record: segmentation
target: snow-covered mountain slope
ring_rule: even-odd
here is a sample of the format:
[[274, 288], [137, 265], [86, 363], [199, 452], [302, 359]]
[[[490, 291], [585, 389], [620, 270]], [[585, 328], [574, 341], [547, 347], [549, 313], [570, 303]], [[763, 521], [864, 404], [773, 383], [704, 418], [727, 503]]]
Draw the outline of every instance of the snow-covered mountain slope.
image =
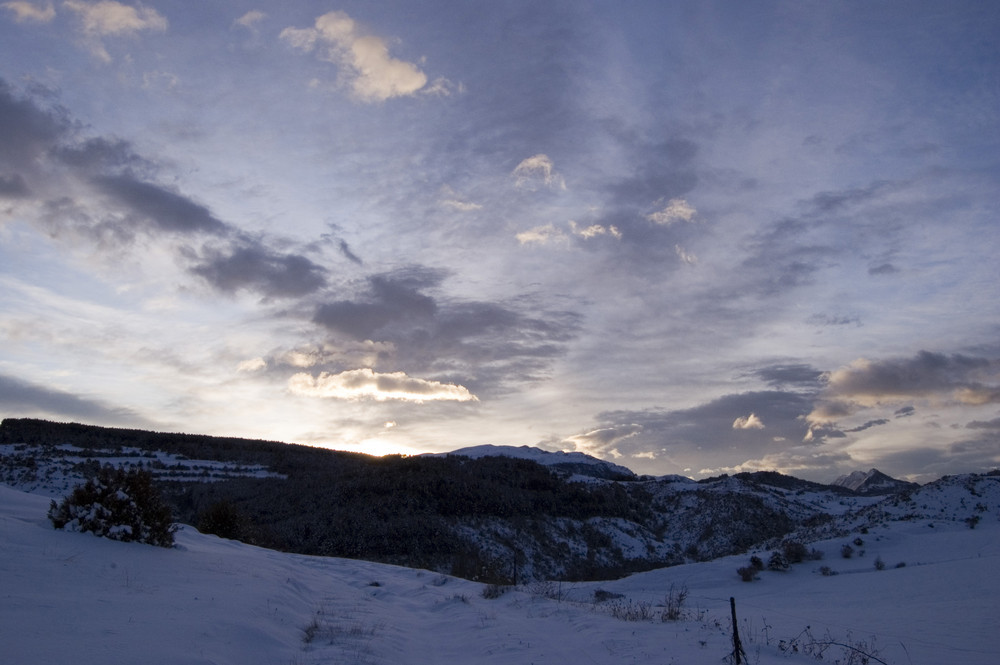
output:
[[[1000, 650], [1000, 634], [996, 629], [996, 599], [1000, 593], [1000, 523], [992, 504], [975, 530], [961, 523], [919, 519], [885, 523], [864, 533], [867, 554], [843, 560], [838, 554], [843, 537], [813, 544], [827, 554], [823, 561], [800, 564], [785, 572], [764, 571], [757, 582], [742, 583], [735, 571], [748, 557], [740, 556], [652, 571], [616, 581], [568, 584], [532, 583], [487, 600], [483, 585], [424, 571], [350, 560], [283, 554], [201, 534], [188, 526], [179, 532], [175, 549], [104, 540], [88, 534], [53, 530], [45, 517], [48, 499], [0, 486], [0, 663], [18, 663], [239, 665], [335, 663], [381, 665], [548, 663], [675, 663], [717, 665], [732, 652], [729, 598], [735, 597], [740, 635], [750, 663], [760, 665], [861, 662], [862, 652], [892, 665], [992, 664]], [[677, 621], [662, 621], [671, 590], [688, 594]], [[949, 489], [933, 495], [950, 506]], [[839, 574], [821, 575], [821, 563]], [[889, 565], [877, 571], [876, 556]]]
[[847, 488], [858, 494], [871, 495], [882, 495], [894, 493], [908, 489], [914, 489], [919, 486], [914, 483], [899, 480], [891, 477], [873, 468], [867, 472], [857, 471], [837, 478], [831, 485]]
[[451, 455], [468, 457], [474, 459], [483, 457], [500, 456], [530, 460], [553, 469], [564, 474], [613, 480], [631, 480], [636, 478], [635, 473], [625, 467], [579, 452], [547, 451], [535, 447], [525, 446], [480, 445], [458, 449], [447, 453], [439, 453], [434, 455]]
[[0, 444], [0, 483], [29, 492], [59, 497], [69, 493], [75, 485], [83, 483], [89, 470], [91, 474], [97, 465], [109, 464], [113, 466], [136, 467], [148, 470], [156, 479], [186, 482], [215, 482], [238, 478], [284, 477], [258, 465], [243, 465], [215, 460], [191, 459], [156, 450], [147, 450], [131, 447], [122, 447], [113, 452], [83, 448], [71, 444], [37, 445], [19, 443], [15, 444]]

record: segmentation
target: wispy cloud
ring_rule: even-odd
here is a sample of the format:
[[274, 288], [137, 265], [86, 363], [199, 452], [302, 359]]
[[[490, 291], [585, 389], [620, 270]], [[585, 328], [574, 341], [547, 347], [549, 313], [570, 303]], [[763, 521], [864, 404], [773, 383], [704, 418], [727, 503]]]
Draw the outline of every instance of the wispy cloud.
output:
[[515, 183], [515, 187], [526, 189], [534, 189], [541, 185], [545, 187], [566, 190], [566, 184], [563, 176], [556, 172], [553, 161], [548, 155], [540, 153], [522, 160], [515, 168], [512, 173]]
[[15, 15], [15, 20], [19, 22], [30, 22], [47, 23], [55, 18], [56, 12], [51, 1], [40, 5], [22, 0], [17, 0], [9, 2], [5, 2], [1, 6], [11, 12]]
[[102, 0], [92, 3], [79, 0], [65, 0], [63, 6], [77, 14], [85, 44], [94, 56], [103, 62], [110, 63], [112, 59], [104, 44], [104, 37], [114, 37], [133, 36], [142, 31], [165, 31], [169, 25], [167, 19], [152, 8], [143, 6], [135, 7], [110, 0]]
[[252, 31], [256, 31], [258, 24], [262, 22], [267, 16], [267, 14], [260, 10], [250, 10], [235, 20], [233, 25], [237, 25]]

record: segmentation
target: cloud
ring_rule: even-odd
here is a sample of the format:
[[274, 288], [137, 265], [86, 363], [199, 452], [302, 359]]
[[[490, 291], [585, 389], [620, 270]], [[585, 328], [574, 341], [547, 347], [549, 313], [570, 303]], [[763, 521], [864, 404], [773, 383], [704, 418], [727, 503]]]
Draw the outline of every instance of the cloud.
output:
[[572, 237], [576, 237], [586, 241], [605, 236], [609, 236], [619, 240], [623, 237], [621, 231], [614, 225], [607, 226], [599, 224], [591, 224], [587, 226], [579, 226], [576, 222], [571, 220], [568, 224], [568, 233], [551, 223], [520, 232], [515, 235], [519, 243], [523, 245], [533, 244], [546, 245], [551, 243], [566, 242]]
[[1000, 418], [995, 418], [988, 421], [975, 421], [969, 422], [965, 427], [969, 429], [983, 429], [994, 430], [992, 429], [1000, 430]]
[[152, 8], [142, 6], [134, 7], [110, 0], [103, 0], [93, 3], [84, 2], [80, 0], [65, 0], [63, 6], [78, 14], [85, 43], [93, 55], [107, 64], [112, 60], [103, 43], [102, 38], [112, 36], [130, 36], [142, 31], [165, 31], [168, 26], [167, 19]]
[[868, 274], [873, 276], [890, 275], [901, 272], [897, 267], [890, 263], [881, 263], [881, 264], [869, 267]]
[[859, 464], [848, 452], [835, 450], [819, 451], [812, 445], [804, 445], [791, 447], [755, 458], [745, 460], [739, 464], [699, 468], [699, 474], [706, 476], [723, 474], [752, 473], [762, 471], [776, 471], [789, 475], [814, 478], [818, 482], [832, 482], [839, 473], [856, 470]]
[[5, 198], [19, 198], [27, 196], [30, 192], [24, 179], [20, 174], [15, 173], [10, 175], [0, 175], [0, 197]]
[[570, 446], [576, 451], [599, 457], [610, 454], [616, 457], [622, 456], [617, 447], [621, 442], [635, 436], [644, 430], [642, 425], [632, 423], [599, 428], [568, 437], [560, 443], [564, 446]]
[[857, 327], [861, 327], [862, 323], [859, 316], [853, 315], [850, 316], [842, 315], [837, 316], [817, 313], [809, 317], [806, 321], [807, 324], [820, 327], [831, 326], [844, 326], [849, 325]]
[[363, 301], [343, 300], [321, 304], [316, 310], [313, 320], [324, 327], [343, 333], [358, 340], [374, 339], [380, 329], [394, 323], [404, 324], [431, 319], [437, 310], [437, 306], [433, 298], [420, 293], [420, 289], [440, 283], [442, 276], [432, 271], [416, 271], [408, 274], [378, 275], [369, 278], [370, 297]]
[[214, 217], [206, 207], [196, 203], [186, 196], [161, 186], [140, 180], [127, 175], [96, 176], [94, 183], [98, 189], [126, 207], [136, 219], [150, 223], [160, 231], [185, 233], [200, 232], [214, 234], [221, 234], [227, 230], [227, 225]]
[[686, 200], [678, 198], [670, 199], [662, 210], [647, 215], [646, 219], [656, 224], [668, 226], [679, 221], [692, 222], [697, 212], [694, 207], [688, 204]]
[[575, 221], [570, 221], [569, 223], [572, 234], [586, 239], [590, 239], [600, 236], [609, 235], [617, 239], [621, 239], [622, 235], [621, 231], [614, 225], [607, 226], [599, 224], [591, 224], [585, 227], [579, 227]]
[[515, 180], [515, 187], [533, 190], [540, 184], [550, 188], [566, 189], [566, 185], [562, 176], [555, 172], [553, 161], [546, 154], [537, 154], [521, 161], [511, 173]]
[[77, 418], [93, 421], [115, 423], [135, 423], [138, 415], [127, 409], [111, 407], [102, 402], [90, 399], [6, 375], [0, 373], [0, 408], [22, 414], [41, 414], [58, 417]]
[[[43, 160], [54, 145], [69, 132], [70, 124], [64, 113], [54, 110], [44, 110], [30, 100], [16, 96], [14, 91], [5, 80], [0, 79], [0, 126], [5, 130], [0, 133], [0, 165], [6, 170], [20, 171], [25, 176], [34, 169], [39, 161]], [[8, 177], [14, 175], [8, 171]]]
[[[343, 11], [333, 11], [318, 17], [313, 28], [286, 28], [280, 34], [280, 38], [294, 48], [306, 52], [318, 51], [321, 59], [334, 63], [340, 68], [341, 77], [348, 82], [355, 97], [364, 102], [380, 102], [396, 97], [411, 96], [425, 87], [429, 79], [415, 64], [391, 57], [387, 43], [380, 37], [363, 34], [356, 22]], [[443, 86], [435, 85], [435, 92]]]
[[363, 265], [363, 260], [355, 254], [354, 254], [346, 240], [340, 239], [338, 243], [338, 248], [343, 256], [356, 265]]
[[873, 427], [887, 424], [891, 422], [890, 419], [880, 418], [878, 419], [870, 420], [857, 427], [843, 430], [844, 433], [857, 433], [869, 429]]
[[[826, 384], [813, 409], [805, 418], [813, 428], [836, 426], [837, 421], [868, 409], [883, 407], [895, 407], [901, 403], [919, 399], [936, 406], [981, 406], [1000, 403], [1000, 360], [956, 354], [951, 355], [922, 351], [912, 357], [877, 360], [860, 359], [827, 375]], [[913, 414], [914, 406], [908, 405], [893, 411], [896, 418]]]
[[446, 199], [441, 201], [442, 206], [461, 212], [470, 212], [482, 209], [482, 205], [471, 202], [467, 202], [456, 199]]
[[201, 277], [217, 290], [227, 293], [234, 293], [243, 290], [259, 293], [268, 298], [300, 297], [317, 291], [327, 284], [326, 270], [306, 257], [298, 254], [274, 252], [257, 239], [244, 239], [238, 243], [221, 249], [205, 248], [190, 269], [192, 273]]
[[552, 310], [526, 297], [499, 302], [439, 298], [424, 292], [441, 287], [447, 273], [417, 265], [405, 269], [369, 276], [353, 298], [321, 302], [314, 311], [313, 322], [330, 333], [329, 345], [339, 347], [346, 343], [373, 343], [379, 345], [378, 367], [449, 376], [479, 394], [501, 394], [516, 385], [537, 381], [580, 331], [580, 316], [572, 312]]
[[273, 248], [279, 242], [263, 237], [251, 237], [219, 218], [208, 208], [176, 188], [157, 184], [158, 165], [138, 154], [129, 142], [115, 138], [78, 136], [79, 125], [58, 109], [46, 109], [29, 99], [17, 98], [4, 80], [0, 80], [0, 187], [0, 194], [21, 208], [22, 217], [53, 238], [75, 247], [86, 243], [117, 258], [140, 238], [166, 235], [185, 242], [165, 245], [187, 261], [190, 272], [221, 292], [253, 291], [267, 298], [298, 297], [314, 293], [327, 284], [326, 270], [302, 254]]
[[612, 196], [614, 203], [630, 211], [646, 209], [655, 202], [667, 200], [663, 222], [658, 222], [659, 217], [646, 221], [669, 225], [678, 220], [693, 221], [694, 212], [682, 197], [695, 188], [698, 182], [698, 176], [693, 164], [699, 149], [698, 143], [686, 138], [672, 138], [665, 141], [651, 142], [642, 140], [631, 133], [613, 129], [612, 134], [627, 157], [630, 173], [606, 186]]
[[[716, 467], [730, 461], [735, 451], [746, 459], [761, 457], [790, 449], [789, 441], [800, 441], [809, 430], [802, 418], [811, 408], [812, 396], [782, 391], [758, 391], [723, 396], [697, 406], [685, 409], [616, 410], [598, 414], [598, 426], [565, 439], [564, 446], [586, 446], [587, 451], [598, 456], [612, 446], [625, 457], [644, 461], [651, 452], [662, 464], [669, 464], [679, 469]], [[747, 417], [733, 418], [733, 413], [750, 413]]]
[[256, 31], [256, 25], [266, 18], [267, 14], [260, 10], [250, 10], [235, 20], [233, 25], [237, 25], [252, 31]]
[[753, 413], [750, 413], [749, 416], [743, 417], [739, 417], [735, 419], [732, 425], [733, 429], [745, 430], [750, 429], [765, 429], [765, 426], [761, 419]]
[[835, 191], [828, 191], [816, 193], [807, 203], [808, 206], [821, 213], [827, 213], [838, 212], [844, 209], [886, 198], [886, 195], [890, 195], [903, 189], [908, 183], [882, 180], [877, 180], [864, 187]]
[[443, 207], [460, 212], [471, 212], [480, 210], [484, 207], [480, 204], [464, 200], [450, 187], [446, 185], [441, 188], [439, 203]]
[[553, 224], [546, 224], [548, 225], [539, 226], [529, 230], [520, 232], [515, 236], [519, 243], [523, 245], [530, 244], [539, 244], [543, 245], [553, 242], [566, 240], [566, 235]]
[[688, 252], [679, 244], [675, 246], [675, 253], [682, 262], [689, 265], [694, 265], [698, 263], [698, 259], [696, 255]]
[[55, 18], [56, 14], [55, 9], [50, 1], [43, 6], [39, 6], [33, 3], [19, 0], [4, 3], [0, 6], [14, 13], [16, 22], [32, 22], [45, 23], [50, 21]]
[[914, 397], [931, 397], [971, 405], [981, 405], [1000, 402], [1000, 385], [983, 383], [1000, 381], [1000, 361], [957, 354], [951, 355], [922, 351], [913, 357], [873, 361], [862, 358], [829, 374], [823, 397], [863, 407], [896, 402]]
[[427, 401], [478, 401], [477, 397], [463, 386], [409, 377], [403, 372], [379, 373], [367, 368], [363, 368], [332, 374], [324, 372], [315, 377], [306, 373], [298, 373], [289, 378], [288, 389], [294, 394], [306, 396], [349, 400], [372, 399], [377, 401], [400, 400], [421, 403]]
[[267, 368], [267, 361], [261, 357], [256, 357], [254, 358], [245, 360], [240, 362], [237, 367], [237, 372], [256, 372]]
[[770, 365], [753, 370], [750, 374], [764, 381], [773, 388], [796, 387], [812, 391], [818, 390], [821, 386], [824, 375], [823, 371], [806, 364], [796, 363]]

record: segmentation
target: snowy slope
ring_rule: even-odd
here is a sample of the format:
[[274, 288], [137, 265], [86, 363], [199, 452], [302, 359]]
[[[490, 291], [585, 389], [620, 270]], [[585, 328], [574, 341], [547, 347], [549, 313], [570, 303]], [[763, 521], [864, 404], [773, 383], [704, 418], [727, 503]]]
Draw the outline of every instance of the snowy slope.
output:
[[[747, 560], [741, 556], [653, 571], [612, 582], [528, 585], [488, 601], [481, 585], [428, 572], [357, 561], [284, 554], [203, 535], [188, 526], [178, 533], [176, 549], [108, 541], [85, 534], [53, 530], [44, 515], [49, 499], [0, 486], [0, 663], [306, 664], [321, 663], [421, 664], [446, 663], [720, 663], [730, 651], [729, 597], [736, 597], [740, 630], [750, 663], [817, 663], [818, 642], [839, 642], [875, 652], [883, 662], [902, 665], [993, 664], [1000, 649], [996, 598], [1000, 596], [1000, 520], [992, 506], [974, 530], [960, 522], [918, 519], [884, 524], [864, 533], [866, 555], [842, 560], [838, 554], [843, 538], [815, 544], [827, 554], [823, 561], [797, 565], [787, 573], [762, 572], [759, 582], [741, 583], [734, 570]], [[662, 605], [672, 585], [690, 591], [682, 621], [661, 622]], [[828, 644], [822, 661], [847, 663], [852, 651]], [[619, 598], [595, 604], [594, 591]], [[834, 568], [838, 575], [819, 575], [820, 563]], [[879, 572], [873, 564], [877, 555], [889, 565]], [[615, 618], [628, 615], [650, 617], [637, 622]]]

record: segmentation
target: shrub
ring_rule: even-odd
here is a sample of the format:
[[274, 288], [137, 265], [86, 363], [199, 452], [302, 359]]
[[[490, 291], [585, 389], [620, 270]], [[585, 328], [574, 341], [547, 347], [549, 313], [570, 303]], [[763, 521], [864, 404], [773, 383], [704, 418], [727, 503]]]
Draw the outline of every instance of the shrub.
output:
[[848, 559], [852, 557], [854, 553], [854, 548], [849, 544], [844, 544], [841, 549], [841, 556], [846, 559]]
[[758, 578], [757, 577], [758, 569], [753, 566], [743, 566], [745, 567], [738, 568], [737, 571], [741, 578], [745, 582], [751, 582]]
[[484, 599], [488, 599], [490, 600], [499, 598], [506, 593], [506, 591], [510, 588], [508, 585], [496, 584], [488, 584], [483, 587], [481, 594]]
[[880, 571], [885, 569], [885, 562], [878, 555], [874, 563], [874, 566], [876, 570]]
[[756, 570], [760, 571], [764, 570], [764, 564], [759, 556], [754, 555], [750, 557], [750, 566]]
[[173, 546], [175, 529], [171, 512], [152, 483], [152, 475], [147, 471], [136, 469], [127, 470], [104, 464], [93, 478], [78, 486], [59, 505], [53, 499], [47, 515], [57, 529], [67, 528], [125, 542], [140, 542], [165, 547]]
[[773, 571], [788, 571], [789, 565], [783, 554], [777, 551], [774, 551], [769, 559], [767, 567]]
[[595, 603], [599, 603], [622, 598], [623, 594], [608, 591], [603, 589], [596, 589], [593, 593], [593, 599]]
[[790, 564], [800, 563], [809, 555], [807, 548], [800, 542], [791, 540], [787, 540], [782, 545], [785, 560]]
[[622, 621], [650, 621], [656, 616], [651, 603], [645, 601], [633, 602], [630, 598], [626, 601], [616, 600], [609, 604], [608, 607], [611, 616]]
[[820, 573], [824, 576], [833, 576], [838, 573], [829, 566], [824, 565], [820, 569]]
[[688, 590], [686, 586], [682, 586], [677, 590], [672, 583], [668, 593], [665, 599], [665, 608], [661, 616], [661, 621], [676, 621], [682, 618], [683, 614], [682, 609], [688, 595]]

